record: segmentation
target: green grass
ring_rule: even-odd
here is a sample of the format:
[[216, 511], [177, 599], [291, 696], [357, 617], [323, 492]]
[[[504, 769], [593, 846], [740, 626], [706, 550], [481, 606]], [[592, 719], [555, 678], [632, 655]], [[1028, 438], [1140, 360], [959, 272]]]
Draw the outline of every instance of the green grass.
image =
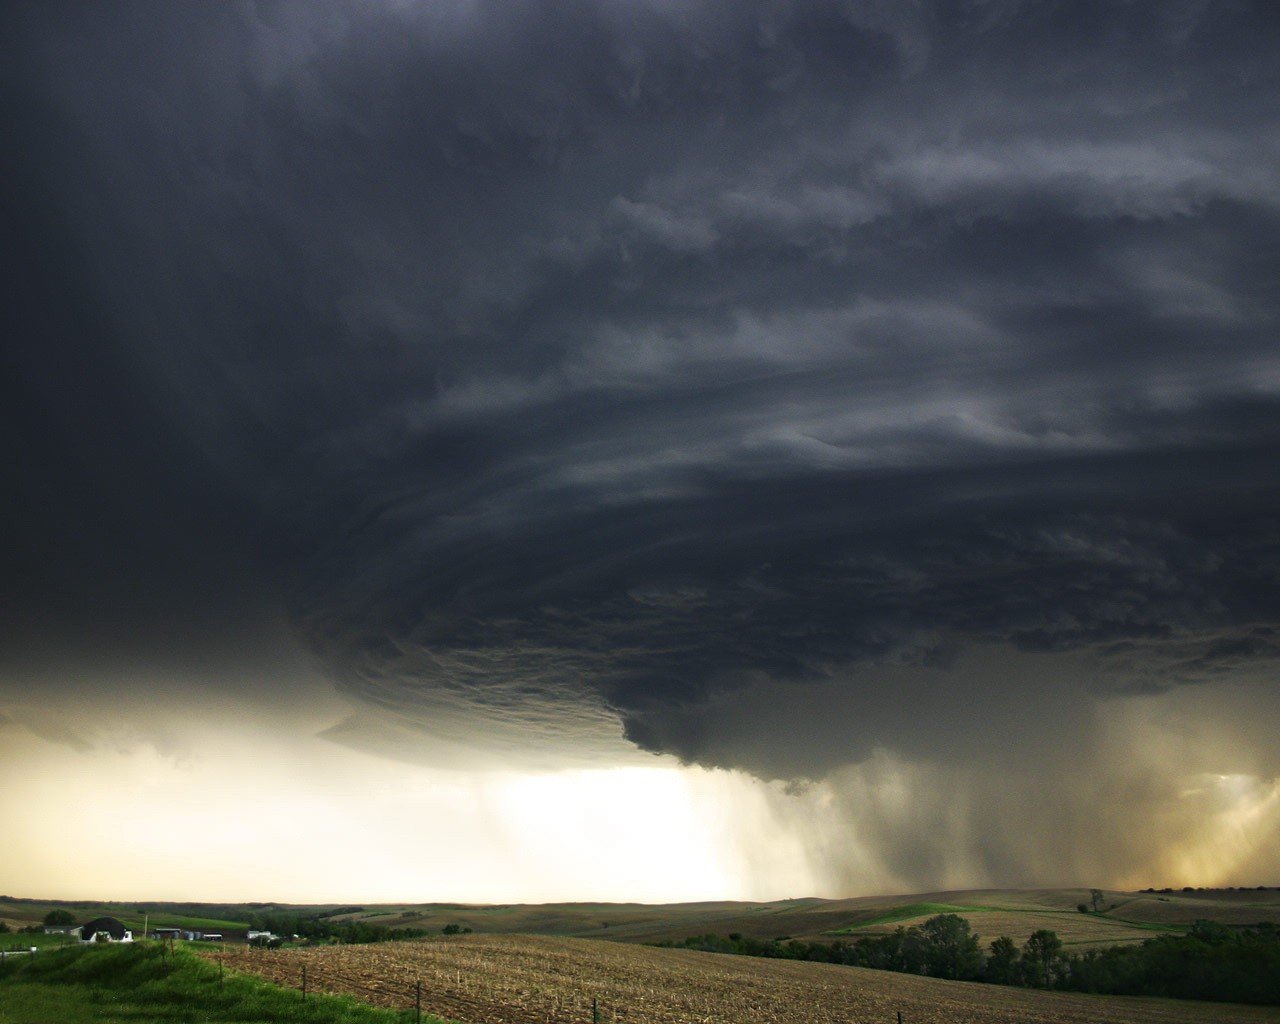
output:
[[[100, 947], [75, 947], [38, 953], [35, 957], [0, 963], [0, 1024], [229, 1024], [403, 1024], [414, 1019], [412, 1011], [391, 1011], [368, 1006], [347, 998], [314, 994], [304, 1001], [296, 990], [286, 989], [249, 976], [228, 972], [220, 982], [218, 967], [180, 949], [169, 962], [161, 944], [141, 943]], [[424, 1016], [424, 1021], [443, 1024], [438, 1018]]]
[[13, 932], [9, 933], [0, 933], [0, 950], [26, 950], [33, 946], [43, 949], [77, 943], [75, 937], [63, 934], [53, 934]]
[[914, 903], [895, 907], [880, 916], [857, 923], [832, 934], [844, 934], [856, 932], [869, 927], [912, 919], [919, 917], [950, 913], [959, 914], [987, 911], [1007, 911], [1011, 908], [990, 906], [960, 905], [937, 903]]
[[[1080, 911], [1053, 908], [947, 904], [943, 903], [922, 902], [897, 906], [878, 916], [832, 932], [827, 934], [854, 934], [871, 927], [945, 913], [964, 914], [984, 912], [1019, 913], [1075, 917]], [[1107, 911], [1089, 916], [1127, 927], [1165, 933], [1185, 933], [1188, 928], [1184, 925], [1133, 921], [1113, 916]]]
[[[248, 922], [158, 913], [151, 913], [145, 920], [149, 930], [156, 928], [177, 928], [195, 931], [245, 931], [248, 927]], [[114, 915], [137, 934], [141, 934], [145, 916], [135, 913]]]

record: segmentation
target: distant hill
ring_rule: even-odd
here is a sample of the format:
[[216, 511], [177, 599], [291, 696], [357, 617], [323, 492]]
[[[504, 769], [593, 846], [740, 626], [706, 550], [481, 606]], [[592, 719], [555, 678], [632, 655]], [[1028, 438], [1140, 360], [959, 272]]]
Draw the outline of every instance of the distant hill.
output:
[[140, 930], [145, 913], [151, 926], [189, 927], [242, 933], [254, 913], [274, 910], [323, 915], [339, 921], [365, 921], [392, 928], [404, 927], [438, 931], [453, 923], [477, 933], [518, 933], [599, 938], [627, 942], [653, 942], [709, 933], [768, 939], [789, 937], [820, 941], [881, 933], [946, 912], [961, 914], [985, 941], [1006, 934], [1020, 942], [1038, 928], [1053, 929], [1068, 945], [1104, 945], [1142, 940], [1165, 931], [1180, 931], [1202, 917], [1233, 926], [1280, 920], [1279, 886], [1260, 890], [1220, 889], [1133, 892], [1105, 891], [1102, 912], [1083, 914], [1076, 907], [1089, 901], [1089, 889], [965, 890], [836, 899], [807, 898], [765, 902], [707, 902], [674, 904], [588, 903], [482, 905], [449, 903], [368, 905], [255, 903], [243, 904], [181, 902], [68, 902], [0, 897], [0, 918], [14, 928], [39, 923], [50, 909], [61, 906], [86, 919], [107, 913]]

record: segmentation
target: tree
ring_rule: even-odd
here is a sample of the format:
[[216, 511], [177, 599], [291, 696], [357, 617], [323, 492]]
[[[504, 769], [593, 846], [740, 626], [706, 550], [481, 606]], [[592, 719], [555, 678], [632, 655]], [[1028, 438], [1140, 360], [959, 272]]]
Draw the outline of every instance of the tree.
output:
[[1040, 987], [1049, 987], [1058, 975], [1063, 944], [1060, 938], [1052, 930], [1043, 929], [1033, 932], [1024, 946], [1023, 955], [1029, 980]]
[[990, 955], [987, 960], [985, 972], [986, 981], [997, 984], [1013, 985], [1020, 983], [1022, 974], [1019, 951], [1013, 940], [1005, 935], [992, 941], [990, 945]]
[[898, 960], [897, 969], [907, 973], [920, 974], [925, 973], [925, 942], [920, 928], [915, 926], [908, 928], [900, 926], [895, 931], [894, 935], [898, 940], [897, 952]]
[[925, 971], [931, 976], [952, 979], [973, 979], [978, 977], [982, 970], [982, 957], [977, 937], [973, 935], [968, 921], [955, 914], [941, 914], [928, 919], [920, 928]]
[[1104, 893], [1100, 890], [1095, 888], [1090, 890], [1090, 898], [1093, 911], [1098, 912], [1103, 904], [1104, 898]]
[[44, 924], [48, 926], [68, 926], [75, 924], [75, 916], [65, 909], [53, 909], [44, 918]]

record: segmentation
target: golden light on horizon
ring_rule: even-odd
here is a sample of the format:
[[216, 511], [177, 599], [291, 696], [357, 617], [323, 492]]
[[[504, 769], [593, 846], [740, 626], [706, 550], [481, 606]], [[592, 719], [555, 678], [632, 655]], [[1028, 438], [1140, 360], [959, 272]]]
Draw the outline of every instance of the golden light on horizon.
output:
[[[997, 765], [969, 775], [883, 751], [811, 781], [765, 782], [747, 773], [683, 765], [670, 757], [654, 757], [646, 764], [550, 771], [461, 770], [402, 762], [344, 746], [320, 735], [345, 706], [310, 698], [268, 707], [153, 703], [146, 707], [64, 705], [35, 718], [13, 710], [0, 747], [7, 783], [0, 791], [0, 813], [7, 826], [7, 856], [0, 860], [0, 893], [60, 898], [323, 902], [659, 902], [858, 895], [1011, 885], [1099, 884], [1109, 887], [1270, 883], [1275, 865], [1272, 839], [1280, 825], [1280, 782], [1240, 758], [1227, 733], [1211, 734], [1205, 707], [1195, 697], [1111, 706], [1092, 761], [1078, 761], [1055, 789], [1018, 787]], [[982, 813], [1025, 818], [1034, 828], [1000, 835], [1020, 875], [1000, 876], [987, 860], [991, 832]], [[1185, 754], [1184, 738], [1194, 726], [1199, 739], [1194, 761]], [[1042, 842], [1042, 822], [1062, 822], [1056, 841]]]
[[[13, 843], [0, 880], [3, 891], [87, 898], [397, 902], [401, 901], [526, 902], [577, 900], [661, 902], [740, 897], [757, 887], [734, 845], [734, 807], [748, 807], [759, 784], [742, 775], [681, 767], [665, 759], [660, 765], [544, 773], [447, 771], [382, 760], [311, 736], [193, 730], [181, 754], [165, 753], [148, 743], [74, 751], [28, 734], [13, 734], [8, 754], [26, 767], [0, 795]], [[779, 886], [803, 890], [812, 882], [789, 852], [768, 871]]]

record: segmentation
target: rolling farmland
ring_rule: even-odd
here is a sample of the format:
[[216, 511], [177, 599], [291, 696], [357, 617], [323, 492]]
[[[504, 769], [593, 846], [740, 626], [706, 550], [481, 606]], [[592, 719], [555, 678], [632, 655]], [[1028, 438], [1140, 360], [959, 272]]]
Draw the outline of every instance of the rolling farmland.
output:
[[1164, 894], [1106, 891], [1106, 911], [1087, 915], [1077, 913], [1076, 905], [1089, 899], [1088, 888], [954, 891], [831, 899], [808, 898], [757, 903], [719, 902], [656, 905], [631, 904], [463, 905], [407, 905], [363, 910], [348, 917], [372, 920], [385, 925], [419, 927], [435, 931], [454, 921], [479, 933], [560, 935], [628, 942], [679, 941], [690, 935], [736, 933], [763, 940], [785, 937], [823, 941], [881, 934], [901, 925], [919, 924], [935, 913], [954, 912], [966, 918], [985, 943], [1003, 934], [1022, 944], [1035, 929], [1052, 929], [1071, 947], [1101, 946], [1144, 941], [1167, 930], [1182, 930], [1201, 917], [1232, 924], [1251, 924], [1265, 920], [1280, 922], [1280, 890], [1210, 890]]
[[919, 924], [934, 913], [953, 912], [965, 917], [984, 942], [1004, 934], [1021, 944], [1036, 928], [1055, 930], [1068, 946], [1081, 947], [1142, 941], [1167, 930], [1183, 930], [1201, 917], [1236, 926], [1270, 920], [1280, 924], [1280, 888], [1180, 891], [1154, 893], [1106, 891], [1106, 910], [1099, 914], [1079, 915], [1076, 905], [1089, 899], [1088, 888], [1053, 889], [952, 891], [830, 899], [807, 898], [761, 902], [715, 901], [671, 904], [587, 903], [488, 905], [438, 903], [374, 905], [347, 908], [331, 904], [184, 904], [56, 903], [0, 897], [0, 919], [15, 928], [38, 923], [49, 909], [66, 906], [81, 919], [108, 914], [139, 930], [146, 910], [152, 925], [214, 928], [229, 933], [243, 932], [251, 915], [262, 910], [324, 915], [336, 922], [364, 922], [390, 928], [416, 928], [436, 932], [454, 922], [477, 933], [558, 935], [629, 942], [680, 941], [691, 935], [737, 933], [761, 940], [790, 937], [811, 941], [831, 941], [884, 933], [899, 925]]
[[1143, 941], [1172, 928], [1168, 925], [1141, 922], [1135, 924], [1100, 915], [1084, 915], [1076, 912], [1015, 908], [993, 908], [938, 904], [923, 904], [917, 913], [890, 913], [883, 919], [842, 930], [841, 934], [850, 938], [886, 934], [901, 926], [917, 926], [937, 913], [955, 913], [965, 918], [984, 946], [999, 936], [1010, 936], [1021, 944], [1034, 931], [1041, 929], [1055, 931], [1067, 946], [1115, 945]]
[[468, 1024], [584, 1024], [591, 1021], [594, 999], [603, 1024], [842, 1024], [894, 1021], [900, 1011], [906, 1024], [929, 1021], [962, 1024], [1187, 1024], [1194, 1022], [1280, 1022], [1280, 1010], [1272, 1008], [1046, 992], [940, 980], [823, 964], [758, 959], [585, 940], [534, 936], [474, 935], [374, 945], [209, 954], [234, 968], [298, 988], [305, 967], [310, 989], [353, 995], [379, 1005], [401, 1008], [413, 1006], [415, 981], [422, 981], [422, 1009]]

